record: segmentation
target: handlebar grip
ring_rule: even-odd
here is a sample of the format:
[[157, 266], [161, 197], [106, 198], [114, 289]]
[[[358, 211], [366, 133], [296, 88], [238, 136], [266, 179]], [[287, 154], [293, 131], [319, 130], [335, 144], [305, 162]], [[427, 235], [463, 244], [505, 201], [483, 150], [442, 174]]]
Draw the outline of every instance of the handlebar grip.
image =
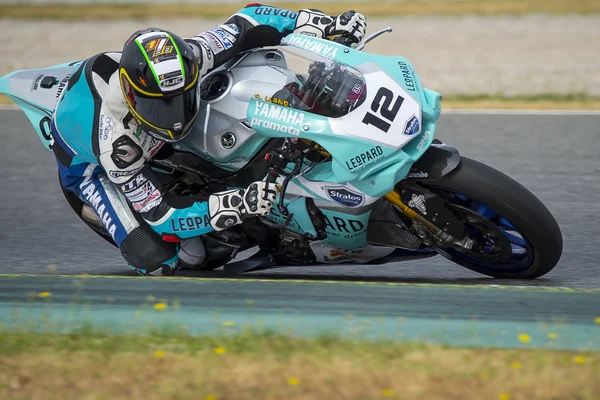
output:
[[278, 173], [271, 168], [271, 169], [268, 170], [268, 175], [265, 181], [268, 183], [275, 183], [279, 175]]
[[336, 43], [349, 47], [356, 42], [355, 40], [346, 36], [340, 35], [341, 36], [337, 36], [333, 41]]

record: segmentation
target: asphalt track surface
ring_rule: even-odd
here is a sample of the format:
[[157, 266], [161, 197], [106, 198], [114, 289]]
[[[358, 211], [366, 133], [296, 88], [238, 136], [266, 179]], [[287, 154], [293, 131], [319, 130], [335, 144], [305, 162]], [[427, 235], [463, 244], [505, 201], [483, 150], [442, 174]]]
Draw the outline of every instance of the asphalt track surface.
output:
[[[250, 277], [368, 280], [382, 280], [411, 283], [500, 284], [551, 286], [578, 288], [600, 288], [599, 247], [600, 181], [600, 115], [498, 114], [459, 113], [441, 115], [436, 136], [458, 148], [461, 154], [489, 164], [514, 178], [528, 188], [542, 200], [556, 217], [563, 232], [564, 250], [561, 261], [548, 275], [533, 281], [510, 281], [489, 279], [446, 261], [442, 257], [380, 266], [321, 266], [302, 268], [286, 268], [265, 273], [251, 273]], [[0, 110], [0, 189], [0, 274], [71, 274], [132, 275], [116, 249], [108, 245], [87, 228], [73, 213], [59, 191], [55, 162], [52, 154], [43, 148], [37, 136], [22, 112], [17, 110]], [[215, 271], [202, 276], [222, 277], [222, 271]]]

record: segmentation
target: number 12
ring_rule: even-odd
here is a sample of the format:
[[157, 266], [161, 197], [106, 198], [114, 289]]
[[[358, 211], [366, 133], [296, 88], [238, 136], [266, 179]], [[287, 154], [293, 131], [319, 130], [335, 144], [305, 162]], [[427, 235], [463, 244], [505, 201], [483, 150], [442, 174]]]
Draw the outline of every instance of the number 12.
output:
[[[371, 110], [374, 112], [379, 114], [380, 116], [367, 112], [362, 122], [367, 125], [372, 125], [384, 132], [387, 133], [399, 110], [404, 100], [403, 96], [397, 96], [397, 97], [392, 107], [390, 108], [391, 103], [394, 96], [393, 92], [386, 88], [382, 87], [378, 91], [371, 105]], [[385, 119], [380, 118], [379, 116], [384, 118]]]

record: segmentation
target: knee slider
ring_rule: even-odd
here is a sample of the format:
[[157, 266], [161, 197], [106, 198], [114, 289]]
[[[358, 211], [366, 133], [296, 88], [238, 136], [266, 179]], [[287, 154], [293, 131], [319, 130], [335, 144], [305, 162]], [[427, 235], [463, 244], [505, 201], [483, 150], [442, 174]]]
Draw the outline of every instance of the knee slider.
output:
[[177, 244], [163, 241], [162, 238], [147, 225], [141, 225], [131, 232], [123, 241], [120, 248], [123, 257], [132, 267], [152, 272], [164, 266], [164, 263], [172, 259], [177, 256], [178, 250]]
[[203, 264], [206, 259], [206, 250], [204, 242], [202, 238], [198, 236], [183, 240], [180, 245], [178, 255], [180, 263], [185, 267], [191, 267], [189, 268], [197, 267]]

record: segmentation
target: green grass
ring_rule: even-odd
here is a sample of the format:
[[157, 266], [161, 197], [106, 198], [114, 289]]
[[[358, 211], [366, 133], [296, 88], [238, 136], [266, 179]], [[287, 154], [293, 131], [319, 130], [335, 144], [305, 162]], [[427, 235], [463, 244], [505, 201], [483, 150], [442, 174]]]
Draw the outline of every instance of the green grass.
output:
[[[596, 0], [434, 0], [428, 1], [408, 0], [392, 2], [369, 1], [360, 3], [354, 2], [338, 2], [327, 4], [300, 1], [287, 3], [281, 3], [274, 1], [267, 3], [292, 10], [320, 7], [332, 15], [356, 8], [369, 17], [386, 16], [412, 16], [435, 15], [453, 16], [460, 15], [481, 15], [485, 16], [504, 15], [523, 15], [536, 13], [553, 14], [600, 14], [600, 2]], [[128, 18], [137, 19], [186, 17], [223, 18], [230, 15], [248, 3], [242, 2], [235, 4], [220, 4], [216, 2], [204, 4], [147, 4], [142, 6], [138, 4], [16, 4], [0, 5], [0, 14], [3, 18], [26, 19], [47, 19], [70, 20], [119, 19]]]
[[84, 329], [78, 333], [67, 335], [39, 335], [28, 333], [0, 333], [0, 398], [21, 399], [39, 398], [50, 399], [120, 399], [133, 398], [156, 399], [310, 399], [371, 399], [390, 398], [467, 399], [594, 399], [600, 388], [600, 365], [598, 353], [527, 350], [460, 349], [420, 344], [369, 343], [325, 336], [314, 339], [302, 339], [268, 332], [258, 333], [249, 332], [235, 337], [222, 336], [194, 337], [179, 333], [156, 332], [148, 336], [111, 336]]

